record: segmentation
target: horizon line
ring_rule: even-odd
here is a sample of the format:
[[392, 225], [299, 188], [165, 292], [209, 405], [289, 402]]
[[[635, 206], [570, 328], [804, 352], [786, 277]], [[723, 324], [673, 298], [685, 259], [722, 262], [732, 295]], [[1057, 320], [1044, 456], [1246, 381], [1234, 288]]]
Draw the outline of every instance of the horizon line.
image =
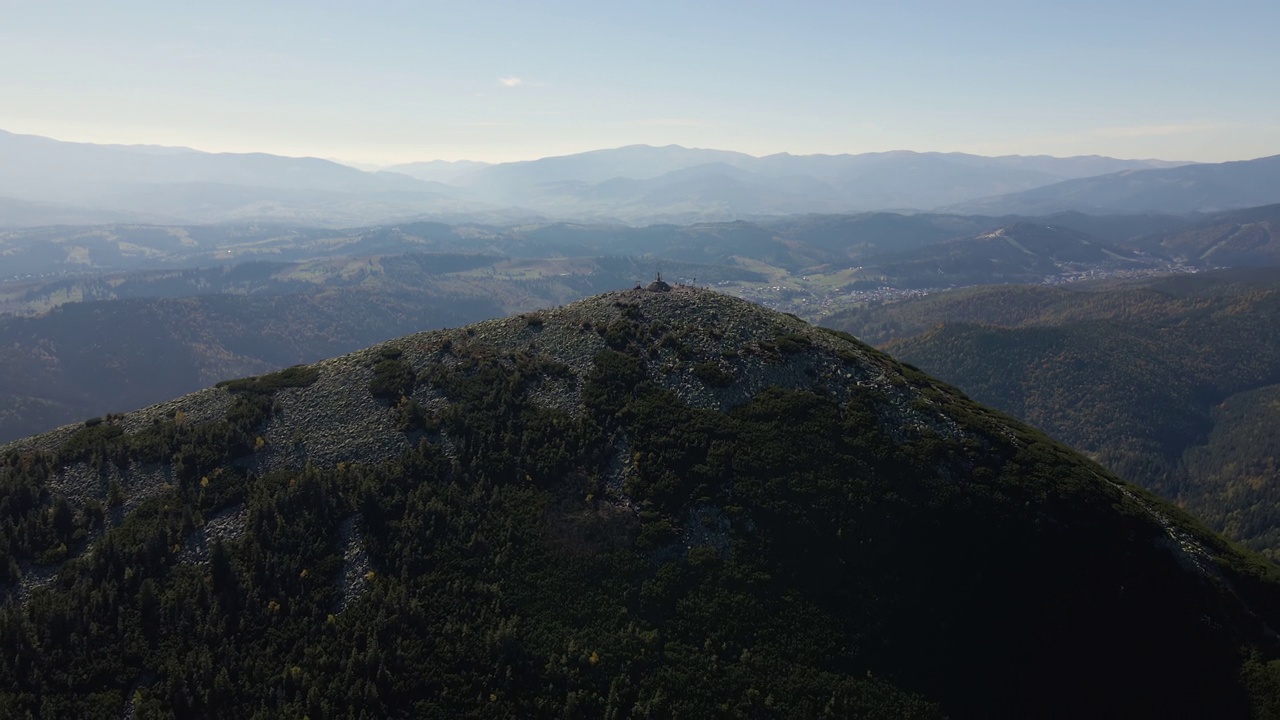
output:
[[1268, 155], [1249, 158], [1211, 162], [1157, 158], [1117, 157], [1098, 153], [1067, 155], [1006, 153], [989, 155], [957, 150], [914, 150], [905, 148], [856, 152], [834, 152], [794, 153], [786, 151], [758, 154], [730, 149], [680, 145], [676, 143], [657, 145], [646, 143], [635, 143], [501, 161], [487, 161], [462, 158], [451, 160], [440, 158], [415, 159], [389, 163], [371, 162], [345, 158], [334, 152], [293, 154], [263, 150], [211, 150], [184, 144], [101, 142], [64, 139], [52, 136], [10, 131], [0, 128], [0, 135], [30, 138], [51, 142], [107, 148], [181, 151], [211, 155], [260, 155], [303, 160], [308, 159], [334, 163], [366, 172], [384, 171], [399, 166], [423, 163], [477, 163], [489, 166], [532, 162], [637, 148], [645, 148], [657, 150], [676, 149], [697, 152], [731, 153], [757, 159], [777, 157], [855, 157], [902, 154], [921, 155], [947, 155], [1002, 159], [1007, 158], [1038, 159], [1045, 158], [1062, 160], [1103, 158], [1134, 162], [1157, 162], [1181, 165], [1202, 164], [1215, 164], [1272, 157]]

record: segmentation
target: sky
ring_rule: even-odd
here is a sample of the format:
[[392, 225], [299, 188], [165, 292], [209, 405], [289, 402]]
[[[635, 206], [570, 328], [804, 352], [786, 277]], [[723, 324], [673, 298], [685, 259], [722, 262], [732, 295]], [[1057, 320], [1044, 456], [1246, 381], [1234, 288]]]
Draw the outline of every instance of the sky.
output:
[[641, 143], [736, 150], [756, 155], [905, 150], [1064, 156], [1089, 154], [1213, 162], [1280, 154], [1280, 48], [1274, 39], [1280, 16], [1277, 0], [939, 1], [892, 0], [563, 2], [289, 1], [0, 0], [0, 129], [82, 142], [175, 145], [211, 151], [306, 155], [381, 165], [437, 159], [503, 162]]

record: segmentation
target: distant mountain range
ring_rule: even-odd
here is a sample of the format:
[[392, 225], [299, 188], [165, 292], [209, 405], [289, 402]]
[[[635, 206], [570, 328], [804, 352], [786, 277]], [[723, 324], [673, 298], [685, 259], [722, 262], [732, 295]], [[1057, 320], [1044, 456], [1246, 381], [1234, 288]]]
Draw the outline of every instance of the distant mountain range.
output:
[[986, 214], [1043, 214], [1072, 210], [1090, 213], [1162, 212], [1167, 213], [1206, 212], [1280, 203], [1280, 155], [1251, 160], [1156, 169], [1132, 169], [1091, 177], [1068, 180], [1054, 184], [976, 201], [957, 204], [947, 209], [956, 212]]
[[[389, 172], [369, 173], [318, 158], [293, 158], [264, 154], [207, 153], [189, 149], [73, 143], [0, 131], [0, 212], [11, 206], [16, 211], [0, 215], [0, 227], [30, 225], [31, 215], [42, 224], [55, 223], [79, 224], [81, 217], [99, 218], [108, 213], [148, 222], [286, 221], [325, 225], [347, 225], [421, 213], [482, 212], [485, 206], [456, 200], [451, 187]], [[60, 215], [50, 205], [64, 206]]]
[[402, 164], [372, 172], [318, 158], [294, 158], [263, 154], [210, 153], [184, 148], [73, 143], [0, 131], [0, 227], [121, 221], [162, 223], [283, 222], [338, 227], [418, 219], [514, 223], [550, 219], [631, 223], [716, 221], [800, 213], [838, 213], [891, 209], [929, 210], [1111, 173], [1176, 169], [1181, 163], [1096, 157], [986, 157], [956, 153], [885, 152], [854, 155], [774, 155], [758, 157], [731, 151], [638, 145], [521, 162], [494, 164], [438, 161]]
[[1064, 180], [1129, 169], [1168, 167], [1177, 163], [1097, 157], [986, 157], [956, 153], [920, 153], [904, 151], [850, 155], [791, 155], [786, 153], [757, 157], [735, 152], [640, 145], [487, 167], [458, 179], [458, 184], [481, 194], [491, 202], [520, 204], [550, 215], [615, 217], [623, 220], [655, 216], [675, 218], [708, 215], [719, 218], [804, 212], [846, 212], [891, 209], [928, 209], [975, 197], [1043, 186]]

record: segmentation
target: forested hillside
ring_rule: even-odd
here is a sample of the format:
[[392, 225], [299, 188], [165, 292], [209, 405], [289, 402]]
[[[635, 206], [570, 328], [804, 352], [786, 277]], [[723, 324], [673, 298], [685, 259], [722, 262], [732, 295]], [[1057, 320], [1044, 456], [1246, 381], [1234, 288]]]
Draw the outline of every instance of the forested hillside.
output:
[[671, 292], [615, 292], [558, 309], [413, 336], [315, 365], [232, 382], [138, 413], [103, 419], [0, 447], [6, 603], [0, 610], [0, 713], [15, 717], [181, 717], [708, 716], [913, 718], [1158, 716], [1276, 717], [1280, 669], [1280, 570], [1221, 539], [1178, 511], [1037, 432], [850, 338], [724, 295], [679, 287]]
[[1185, 227], [1161, 233], [1153, 233], [1136, 240], [1135, 244], [1164, 253], [1203, 267], [1280, 266], [1280, 205], [1268, 205], [1249, 209], [1217, 214]]
[[1000, 287], [965, 290], [834, 316], [827, 322], [881, 345], [896, 356], [954, 383], [975, 398], [1018, 416], [1098, 459], [1115, 472], [1178, 502], [1217, 528], [1274, 558], [1280, 553], [1273, 529], [1280, 521], [1265, 468], [1274, 466], [1273, 442], [1280, 437], [1268, 405], [1261, 401], [1280, 380], [1280, 282], [1269, 269], [1180, 276], [1154, 281], [1071, 289], [1036, 287]]
[[993, 283], [1036, 283], [1050, 277], [1091, 270], [1136, 270], [1163, 267], [1162, 259], [1142, 256], [1075, 230], [1030, 222], [1017, 222], [971, 237], [952, 240], [906, 251], [891, 252], [865, 258], [861, 284], [872, 282], [893, 287], [908, 288], [960, 287]]

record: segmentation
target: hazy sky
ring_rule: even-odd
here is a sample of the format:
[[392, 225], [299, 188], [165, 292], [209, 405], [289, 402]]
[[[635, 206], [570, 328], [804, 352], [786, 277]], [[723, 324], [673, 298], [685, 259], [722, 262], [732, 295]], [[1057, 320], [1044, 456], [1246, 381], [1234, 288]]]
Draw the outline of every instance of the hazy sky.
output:
[[1280, 3], [1276, 0], [1078, 0], [1067, 2], [1000, 0], [789, 2], [578, 2], [270, 1], [0, 0], [0, 129], [80, 141], [184, 145], [212, 151], [260, 151], [381, 163], [434, 159], [515, 160], [637, 143], [734, 149], [754, 154], [862, 152], [895, 149], [962, 151], [986, 154], [1086, 154], [1212, 161], [1280, 154]]

